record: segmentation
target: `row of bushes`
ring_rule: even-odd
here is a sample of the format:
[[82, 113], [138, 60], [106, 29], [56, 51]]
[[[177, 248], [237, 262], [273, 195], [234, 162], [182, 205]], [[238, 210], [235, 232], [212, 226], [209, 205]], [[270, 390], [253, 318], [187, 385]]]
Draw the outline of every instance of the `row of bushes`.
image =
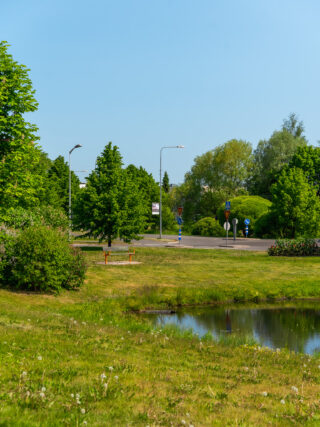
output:
[[278, 239], [275, 244], [271, 246], [268, 250], [268, 254], [271, 256], [312, 256], [319, 255], [320, 253], [319, 247], [314, 239], [302, 238], [297, 239]]

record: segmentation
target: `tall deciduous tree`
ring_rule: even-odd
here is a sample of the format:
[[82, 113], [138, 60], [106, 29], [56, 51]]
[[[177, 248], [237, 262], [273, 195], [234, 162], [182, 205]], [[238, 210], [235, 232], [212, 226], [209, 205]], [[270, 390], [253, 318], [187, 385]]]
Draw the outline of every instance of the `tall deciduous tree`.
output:
[[252, 148], [250, 143], [245, 141], [233, 139], [200, 156], [196, 157], [195, 162], [190, 171], [185, 176], [185, 180], [182, 186], [175, 191], [178, 198], [178, 203], [184, 206], [183, 218], [188, 222], [193, 222], [205, 216], [214, 216], [222, 201], [230, 197], [245, 194], [247, 182], [250, 177], [252, 166]]
[[272, 184], [276, 182], [278, 174], [283, 167], [290, 162], [298, 148], [306, 146], [307, 142], [303, 134], [303, 122], [297, 122], [296, 116], [293, 113], [283, 124], [282, 130], [273, 133], [269, 140], [263, 140], [259, 142], [254, 154], [254, 165], [252, 178], [250, 182], [249, 188], [252, 193], [271, 198], [271, 193], [270, 189]]
[[24, 120], [23, 114], [37, 110], [37, 106], [31, 81], [28, 75], [28, 70], [25, 66], [17, 63], [7, 51], [9, 45], [5, 42], [0, 42], [0, 49], [0, 205], [2, 211], [17, 206], [28, 207], [35, 206], [43, 196], [44, 188], [44, 177], [41, 170], [42, 154], [40, 149], [36, 146], [35, 141], [40, 138], [36, 135], [37, 127]]
[[109, 142], [102, 153], [97, 159], [95, 168], [88, 178], [86, 188], [79, 196], [74, 213], [74, 220], [77, 226], [87, 231], [87, 235], [93, 235], [101, 240], [107, 240], [109, 247], [115, 238], [119, 237], [128, 242], [134, 238], [138, 238], [138, 234], [143, 230], [144, 222], [143, 205], [137, 185], [131, 178], [129, 173], [122, 169], [122, 159], [118, 147], [114, 146]]
[[277, 182], [271, 187], [272, 197], [272, 205], [270, 211], [270, 215], [276, 219], [276, 223], [277, 231], [280, 236], [292, 238], [300, 236], [315, 237], [319, 235], [320, 226], [319, 222], [320, 208], [320, 202], [315, 189], [308, 181], [304, 173], [300, 168], [293, 167], [291, 168], [285, 168], [281, 173]]

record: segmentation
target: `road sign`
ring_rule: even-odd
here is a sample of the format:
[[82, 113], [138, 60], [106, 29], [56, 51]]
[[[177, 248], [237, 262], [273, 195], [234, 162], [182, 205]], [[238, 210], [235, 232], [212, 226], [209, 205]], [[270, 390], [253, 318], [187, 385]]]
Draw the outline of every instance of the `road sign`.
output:
[[229, 222], [225, 222], [224, 225], [224, 229], [227, 231], [231, 230], [230, 229], [230, 223]]
[[159, 215], [159, 203], [152, 203], [152, 215]]
[[237, 225], [238, 223], [238, 219], [237, 218], [233, 218], [232, 221], [233, 225]]
[[176, 219], [178, 224], [181, 225], [182, 225], [183, 221], [181, 217], [179, 216], [178, 215]]
[[182, 208], [181, 206], [177, 208], [178, 212], [178, 215], [181, 216], [183, 211], [183, 206]]
[[244, 222], [245, 225], [249, 225], [250, 223], [250, 219], [245, 219]]
[[227, 220], [228, 220], [230, 214], [230, 210], [225, 210], [224, 213], [226, 221]]
[[227, 211], [231, 209], [231, 202], [230, 201], [226, 201], [225, 204], [225, 210], [227, 210]]

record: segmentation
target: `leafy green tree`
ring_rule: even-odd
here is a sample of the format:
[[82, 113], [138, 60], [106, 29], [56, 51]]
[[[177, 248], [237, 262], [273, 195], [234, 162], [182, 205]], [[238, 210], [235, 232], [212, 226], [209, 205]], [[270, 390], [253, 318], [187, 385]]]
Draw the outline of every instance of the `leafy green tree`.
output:
[[88, 178], [86, 188], [79, 195], [74, 212], [74, 221], [77, 226], [85, 230], [87, 234], [99, 238], [101, 241], [107, 239], [109, 247], [115, 238], [119, 237], [128, 242], [134, 238], [138, 238], [138, 234], [144, 229], [144, 217], [143, 204], [138, 187], [127, 171], [122, 169], [122, 158], [117, 146], [112, 146], [112, 142], [109, 142], [102, 153], [97, 159], [95, 168]]
[[169, 193], [170, 188], [169, 181], [169, 177], [167, 172], [165, 170], [162, 182], [162, 187], [165, 193]]
[[[68, 213], [69, 197], [69, 168], [68, 163], [64, 160], [63, 156], [58, 156], [55, 160], [51, 162], [51, 165], [47, 173], [47, 177], [46, 200], [50, 205], [59, 207], [63, 208], [66, 213]], [[71, 187], [72, 197], [73, 203], [80, 191], [80, 181], [76, 174], [71, 170]]]
[[294, 167], [292, 168], [285, 168], [281, 173], [278, 180], [271, 188], [272, 196], [272, 205], [269, 213], [277, 220], [274, 226], [277, 231], [278, 237], [284, 237], [293, 238], [301, 236], [308, 237], [315, 237], [319, 236], [320, 226], [319, 222], [320, 208], [320, 202], [315, 189], [308, 181], [303, 171], [299, 168]]
[[36, 110], [38, 105], [35, 99], [31, 81], [28, 75], [28, 69], [23, 65], [17, 63], [7, 51], [9, 45], [5, 42], [0, 42], [0, 49], [0, 207], [0, 214], [6, 210], [18, 206], [26, 208], [39, 204], [44, 195], [44, 178], [41, 167], [43, 158], [43, 154], [34, 142], [39, 139], [35, 134], [38, 128], [24, 119], [23, 115]]
[[306, 146], [302, 147], [299, 147], [290, 162], [288, 166], [290, 168], [294, 167], [299, 168], [303, 171], [308, 181], [317, 191], [318, 197], [320, 194], [320, 148], [311, 146]]
[[254, 161], [253, 174], [249, 184], [249, 191], [260, 196], [271, 198], [271, 185], [276, 182], [278, 174], [285, 165], [288, 164], [294, 155], [298, 148], [306, 146], [307, 142], [305, 138], [302, 134], [303, 130], [303, 122], [297, 123], [294, 115], [290, 115], [288, 120], [285, 120], [282, 130], [274, 132], [268, 141], [264, 140], [259, 142], [254, 154]]
[[183, 218], [189, 224], [202, 218], [214, 215], [222, 202], [231, 197], [247, 193], [246, 188], [247, 182], [250, 177], [252, 166], [252, 149], [251, 144], [245, 141], [233, 139], [200, 156], [196, 157], [195, 162], [190, 171], [185, 176], [185, 181], [175, 192], [177, 199], [177, 203], [184, 206]]
[[34, 96], [35, 91], [32, 88], [32, 83], [28, 75], [29, 69], [13, 60], [12, 56], [8, 54], [7, 50], [9, 46], [5, 41], [0, 42], [0, 160], [9, 153], [16, 149], [26, 141], [34, 141], [40, 139], [34, 135], [38, 127], [25, 121], [23, 114], [37, 110], [38, 104]]

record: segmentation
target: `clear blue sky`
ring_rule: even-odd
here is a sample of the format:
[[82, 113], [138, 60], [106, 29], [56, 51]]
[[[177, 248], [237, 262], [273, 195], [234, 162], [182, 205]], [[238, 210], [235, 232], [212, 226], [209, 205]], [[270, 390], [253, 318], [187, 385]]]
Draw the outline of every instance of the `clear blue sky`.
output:
[[92, 169], [96, 158], [109, 140], [119, 146], [125, 164], [142, 165], [158, 179], [159, 173], [159, 151], [161, 146], [183, 144], [186, 150], [167, 150], [164, 154], [164, 166], [172, 182], [180, 183], [192, 164], [195, 157], [232, 138], [249, 140], [255, 147], [260, 139], [268, 138], [290, 112], [296, 112], [305, 124], [307, 140], [315, 145], [320, 137], [319, 103], [320, 55], [320, 32], [319, 28], [320, 4], [319, 0], [187, 0], [76, 0], [11, 0], [1, 2], [1, 23], [0, 38], [11, 43], [10, 51], [16, 60], [29, 66], [40, 109], [27, 118], [39, 126], [42, 147], [52, 159], [61, 154], [66, 157], [69, 149], [77, 142], [84, 146], [72, 154], [74, 170]]

